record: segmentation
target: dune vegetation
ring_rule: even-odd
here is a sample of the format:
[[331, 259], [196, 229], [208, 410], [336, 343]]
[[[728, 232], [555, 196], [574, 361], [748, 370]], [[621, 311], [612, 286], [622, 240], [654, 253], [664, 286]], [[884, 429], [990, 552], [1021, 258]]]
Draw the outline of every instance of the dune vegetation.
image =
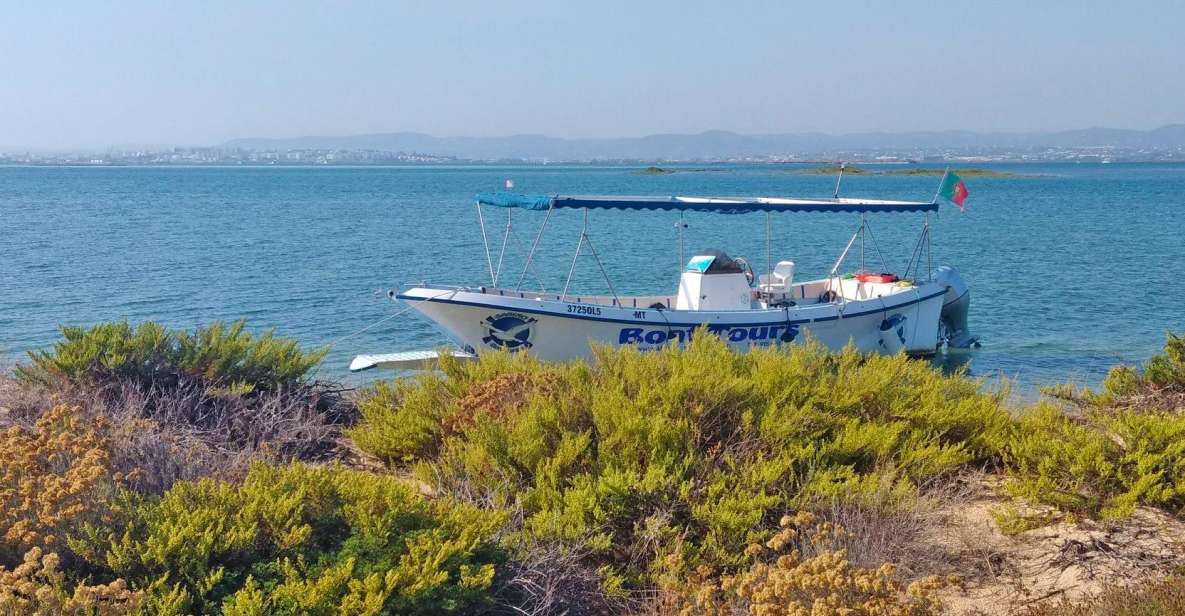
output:
[[[662, 352], [600, 349], [589, 362], [545, 364], [524, 355], [492, 354], [470, 363], [445, 358], [438, 371], [376, 382], [354, 392], [313, 376], [324, 353], [234, 322], [181, 332], [154, 323], [64, 327], [62, 339], [0, 380], [0, 614], [617, 614], [634, 616], [756, 614], [924, 615], [946, 613], [1119, 614], [1134, 602], [1157, 606], [1156, 614], [1184, 614], [1185, 521], [1185, 339], [1170, 336], [1163, 352], [1139, 368], [1115, 367], [1097, 392], [1053, 386], [1040, 404], [1017, 409], [1004, 389], [902, 357], [829, 352], [813, 343], [737, 354], [707, 335]], [[1033, 577], [1030, 562], [1050, 568], [1049, 579]]]

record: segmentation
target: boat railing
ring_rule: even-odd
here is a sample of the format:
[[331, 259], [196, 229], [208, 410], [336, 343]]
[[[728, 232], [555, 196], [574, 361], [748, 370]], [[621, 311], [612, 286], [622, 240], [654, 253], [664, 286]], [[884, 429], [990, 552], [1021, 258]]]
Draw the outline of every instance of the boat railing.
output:
[[570, 293], [565, 297], [557, 293], [552, 293], [525, 291], [483, 286], [468, 290], [494, 296], [533, 300], [562, 301], [566, 303], [628, 308], [653, 308], [657, 303], [667, 309], [674, 308], [674, 297], [669, 295], [637, 296], [625, 296], [619, 297], [595, 295], [580, 295]]
[[[550, 301], [599, 306], [617, 307], [629, 309], [652, 309], [660, 306], [664, 309], [675, 309], [675, 297], [671, 295], [649, 295], [629, 296], [587, 295], [569, 294], [565, 297], [560, 294], [535, 291], [526, 291], [487, 286], [474, 287], [470, 286], [423, 284], [431, 288], [470, 292], [493, 296], [541, 301]], [[791, 285], [785, 292], [770, 294], [771, 298], [795, 301], [801, 304], [816, 301], [829, 291], [836, 292], [836, 302], [864, 300], [905, 291], [892, 283], [866, 283], [837, 277], [799, 282]]]

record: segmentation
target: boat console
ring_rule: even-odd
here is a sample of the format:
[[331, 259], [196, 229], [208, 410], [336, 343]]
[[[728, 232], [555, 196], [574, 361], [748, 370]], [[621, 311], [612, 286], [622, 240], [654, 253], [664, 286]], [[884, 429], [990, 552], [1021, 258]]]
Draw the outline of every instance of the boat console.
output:
[[752, 308], [753, 297], [750, 286], [752, 271], [743, 259], [733, 259], [721, 251], [711, 250], [692, 257], [681, 275], [676, 302], [676, 310], [708, 310], [712, 311], [727, 310], [748, 310]]

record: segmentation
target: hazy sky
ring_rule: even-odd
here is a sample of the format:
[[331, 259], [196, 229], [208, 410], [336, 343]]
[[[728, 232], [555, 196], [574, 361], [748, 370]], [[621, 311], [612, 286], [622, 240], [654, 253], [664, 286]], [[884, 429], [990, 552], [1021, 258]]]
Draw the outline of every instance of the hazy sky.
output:
[[1104, 126], [1142, 129], [1185, 120], [1185, 1], [1127, 3], [1026, 0], [1022, 2], [628, 2], [490, 2], [131, 2], [4, 2], [0, 3], [0, 145], [60, 147], [124, 144], [211, 144], [235, 137], [418, 131], [441, 135], [548, 134], [558, 136], [627, 136], [722, 129], [746, 133], [942, 129], [1029, 131]]

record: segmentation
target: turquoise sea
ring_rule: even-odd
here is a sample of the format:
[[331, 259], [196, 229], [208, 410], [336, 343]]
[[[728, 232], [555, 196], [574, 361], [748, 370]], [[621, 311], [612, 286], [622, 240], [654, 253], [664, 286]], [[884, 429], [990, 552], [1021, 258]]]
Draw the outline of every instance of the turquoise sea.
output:
[[[345, 366], [355, 353], [429, 348], [444, 341], [430, 325], [409, 314], [343, 339], [399, 309], [384, 292], [412, 281], [484, 285], [490, 278], [472, 197], [512, 178], [521, 192], [830, 196], [835, 177], [802, 174], [803, 166], [680, 166], [674, 175], [638, 175], [637, 168], [572, 166], [348, 168], [0, 168], [0, 361], [11, 363], [56, 340], [58, 324], [87, 324], [115, 319], [158, 320], [180, 327], [242, 317], [255, 329], [272, 328], [309, 346], [335, 343], [322, 369], [323, 375], [357, 382], [382, 373], [347, 374]], [[1168, 330], [1185, 332], [1185, 166], [1151, 164], [1013, 164], [988, 167], [1015, 175], [1003, 178], [966, 177], [971, 194], [966, 215], [949, 206], [934, 221], [934, 263], [957, 266], [972, 289], [971, 325], [984, 347], [967, 355], [945, 359], [948, 366], [967, 362], [972, 375], [1011, 377], [1022, 396], [1044, 383], [1068, 381], [1093, 386], [1115, 362], [1139, 362], [1159, 349]], [[677, 213], [592, 212], [589, 233], [618, 293], [672, 291], [678, 279]], [[774, 214], [774, 259], [796, 260], [800, 278], [826, 273], [859, 222], [854, 217], [828, 214]], [[765, 215], [687, 214], [686, 252], [712, 247], [749, 258], [757, 270], [765, 270]], [[528, 273], [524, 287], [561, 288], [579, 232], [581, 215], [572, 211], [553, 216], [535, 262], [542, 281]], [[869, 216], [888, 270], [903, 270], [923, 221], [920, 214]], [[858, 175], [844, 177], [842, 195], [929, 200], [939, 178]], [[524, 256], [544, 214], [519, 211], [514, 217], [502, 282], [518, 282]], [[581, 258], [572, 287], [583, 293], [605, 290], [595, 259]], [[494, 262], [506, 227], [505, 211], [486, 211]], [[870, 241], [865, 251], [870, 269], [882, 269]]]

